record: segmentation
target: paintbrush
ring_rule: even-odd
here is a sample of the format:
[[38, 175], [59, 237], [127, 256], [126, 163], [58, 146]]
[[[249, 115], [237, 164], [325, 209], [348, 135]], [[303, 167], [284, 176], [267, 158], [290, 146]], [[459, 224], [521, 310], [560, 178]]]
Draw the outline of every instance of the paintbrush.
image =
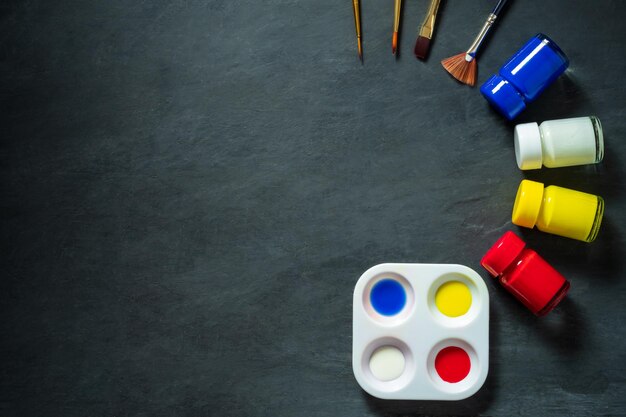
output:
[[480, 47], [504, 6], [508, 0], [499, 0], [494, 9], [487, 19], [479, 33], [472, 44], [466, 52], [444, 59], [441, 63], [446, 70], [456, 79], [462, 83], [472, 86], [474, 86], [476, 79], [477, 68], [476, 55]]
[[355, 25], [357, 40], [358, 55], [362, 64], [363, 62], [362, 46], [361, 37], [360, 13], [359, 0], [353, 0], [353, 9], [354, 13]]
[[440, 2], [440, 0], [431, 0], [429, 9], [424, 20], [415, 45], [414, 52], [417, 58], [424, 60], [428, 54], [430, 46], [430, 42], [433, 36], [436, 18]]
[[398, 35], [399, 28], [400, 22], [401, 4], [401, 0], [395, 0], [394, 17], [394, 23], [392, 41], [392, 53], [395, 55], [397, 51]]

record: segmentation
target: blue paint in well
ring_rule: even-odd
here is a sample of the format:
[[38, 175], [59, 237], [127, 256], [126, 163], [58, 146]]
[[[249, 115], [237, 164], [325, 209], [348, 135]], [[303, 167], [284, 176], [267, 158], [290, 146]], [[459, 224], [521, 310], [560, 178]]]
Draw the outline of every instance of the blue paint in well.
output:
[[406, 294], [402, 285], [393, 279], [383, 279], [375, 284], [372, 289], [370, 295], [370, 301], [374, 309], [380, 314], [386, 316], [392, 316], [399, 313], [404, 307], [406, 303]]

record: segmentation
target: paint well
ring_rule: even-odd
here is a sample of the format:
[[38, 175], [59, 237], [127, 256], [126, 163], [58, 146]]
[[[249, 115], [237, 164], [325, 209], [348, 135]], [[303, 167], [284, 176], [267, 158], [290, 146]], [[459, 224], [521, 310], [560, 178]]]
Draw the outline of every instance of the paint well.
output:
[[370, 302], [375, 311], [384, 316], [392, 316], [397, 314], [402, 311], [406, 303], [407, 296], [405, 290], [401, 284], [395, 280], [391, 279], [383, 279], [375, 284], [372, 289], [370, 295]]
[[443, 348], [437, 355], [435, 361], [435, 370], [442, 380], [451, 383], [456, 383], [462, 381], [469, 374], [471, 366], [470, 358], [466, 351], [461, 348], [454, 346]]
[[405, 357], [401, 350], [393, 346], [382, 346], [374, 351], [374, 352], [370, 358], [369, 364], [370, 370], [374, 377], [381, 381], [390, 381], [399, 378], [404, 371], [405, 365]]
[[435, 296], [435, 304], [441, 313], [449, 317], [458, 317], [467, 313], [471, 306], [472, 302], [472, 297], [471, 292], [467, 285], [458, 281], [448, 281], [439, 287]]

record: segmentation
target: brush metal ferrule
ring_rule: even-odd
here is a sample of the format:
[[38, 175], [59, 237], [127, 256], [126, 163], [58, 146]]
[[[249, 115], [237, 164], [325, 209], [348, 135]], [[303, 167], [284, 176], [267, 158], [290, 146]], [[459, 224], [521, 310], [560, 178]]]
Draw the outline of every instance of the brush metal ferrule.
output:
[[419, 35], [421, 37], [425, 37], [431, 39], [434, 31], [435, 23], [438, 10], [440, 2], [440, 0], [431, 0], [430, 6], [422, 25]]
[[471, 46], [470, 46], [466, 52], [465, 61], [471, 62], [476, 56], [476, 54], [481, 45], [493, 24], [496, 20], [497, 16], [492, 13], [488, 17], [483, 26], [481, 30], [478, 34]]

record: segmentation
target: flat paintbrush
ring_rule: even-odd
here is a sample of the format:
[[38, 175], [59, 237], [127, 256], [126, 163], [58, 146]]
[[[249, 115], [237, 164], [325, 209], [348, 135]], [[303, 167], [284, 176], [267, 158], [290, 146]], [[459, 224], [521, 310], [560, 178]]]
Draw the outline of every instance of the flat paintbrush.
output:
[[440, 0], [431, 0], [429, 9], [424, 20], [415, 45], [414, 52], [417, 58], [424, 60], [428, 55], [430, 44], [434, 31], [436, 18], [440, 2]]
[[485, 22], [481, 30], [468, 50], [465, 52], [445, 59], [441, 62], [444, 68], [456, 79], [462, 83], [472, 86], [474, 86], [476, 79], [477, 67], [476, 56], [477, 52], [507, 1], [508, 0], [499, 0], [494, 9]]

